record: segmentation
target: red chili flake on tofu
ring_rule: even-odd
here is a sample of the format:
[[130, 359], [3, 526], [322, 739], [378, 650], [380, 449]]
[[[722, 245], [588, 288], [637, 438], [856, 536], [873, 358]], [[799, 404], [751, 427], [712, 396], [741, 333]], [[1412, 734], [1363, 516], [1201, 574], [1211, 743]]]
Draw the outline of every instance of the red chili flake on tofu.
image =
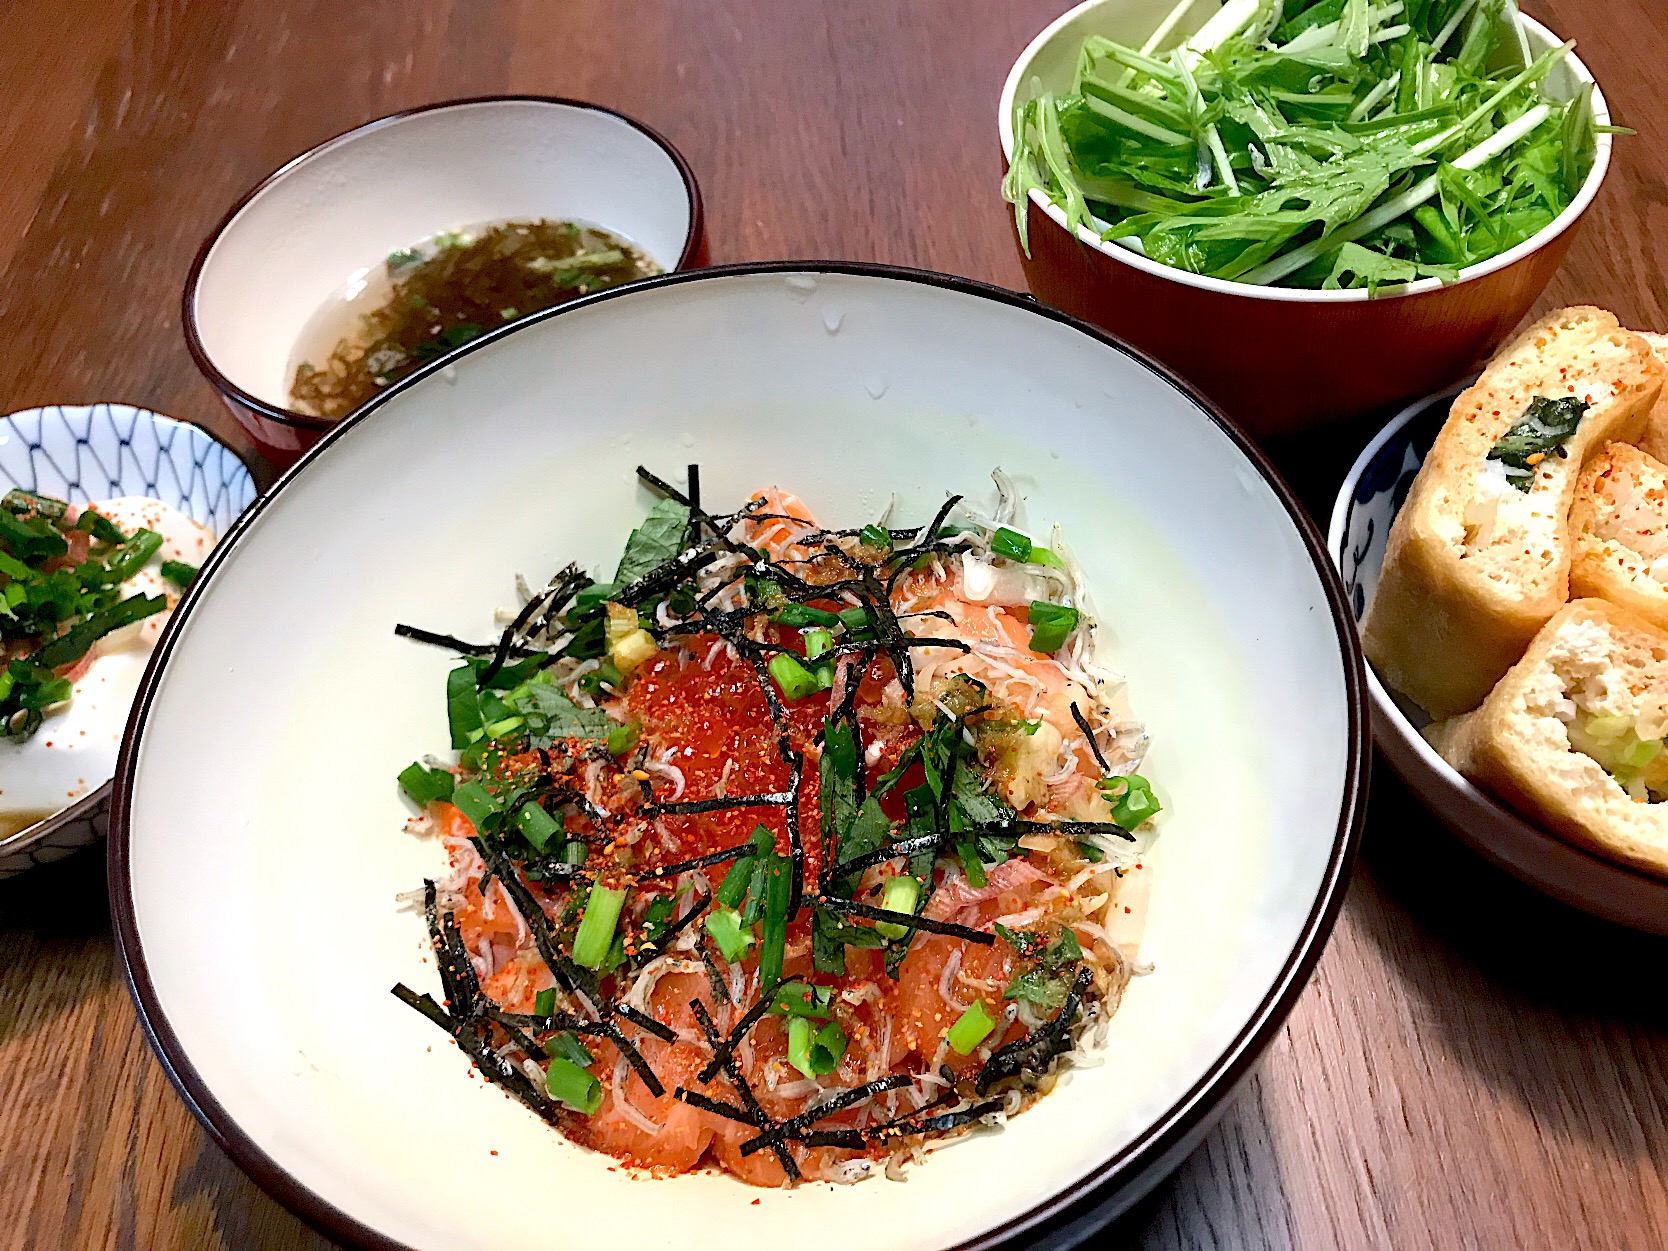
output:
[[760, 1204], [762, 1200], [756, 1198], [751, 1201], [751, 1205], [756, 1206]]

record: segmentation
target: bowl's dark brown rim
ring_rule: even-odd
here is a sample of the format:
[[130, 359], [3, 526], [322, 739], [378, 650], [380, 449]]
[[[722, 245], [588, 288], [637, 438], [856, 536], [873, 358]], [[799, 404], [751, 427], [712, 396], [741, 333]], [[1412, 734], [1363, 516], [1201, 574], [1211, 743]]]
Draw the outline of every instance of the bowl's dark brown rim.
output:
[[[881, 279], [936, 287], [1000, 303], [1067, 326], [1131, 359], [1187, 396], [1232, 442], [1274, 493], [1301, 537], [1326, 596], [1344, 670], [1348, 733], [1344, 788], [1331, 852], [1318, 894], [1280, 973], [1247, 1022], [1202, 1078], [1135, 1139], [1067, 1189], [1044, 1197], [1027, 1212], [958, 1245], [951, 1251], [983, 1251], [1031, 1244], [1053, 1232], [1093, 1226], [1101, 1212], [1112, 1214], [1156, 1166], [1208, 1123], [1276, 1034], [1308, 980], [1341, 907], [1348, 875], [1361, 842], [1370, 758], [1364, 665], [1342, 583], [1318, 530], [1266, 456], [1200, 392], [1145, 355], [1103, 331], [1008, 289], [930, 271], [863, 263], [798, 261], [746, 263], [665, 275], [583, 297], [490, 332], [459, 350], [467, 355], [539, 322], [662, 287], [759, 275], [823, 274]], [[143, 1028], [173, 1085], [211, 1136], [256, 1183], [315, 1229], [339, 1242], [387, 1251], [405, 1251], [405, 1246], [372, 1229], [305, 1186], [268, 1155], [214, 1097], [167, 1020], [148, 971], [137, 925], [130, 868], [130, 814], [137, 762], [149, 711], [179, 633], [204, 594], [212, 593], [215, 574], [266, 508], [350, 428], [366, 420], [392, 398], [444, 367], [437, 359], [337, 425], [244, 513], [215, 549], [160, 640], [131, 713], [115, 778], [108, 851], [110, 905], [123, 970]]]
[[230, 225], [257, 196], [324, 149], [351, 137], [359, 136], [421, 114], [481, 104], [518, 103], [551, 104], [592, 111], [619, 119], [658, 145], [675, 166], [684, 185], [689, 205], [685, 242], [673, 271], [687, 270], [699, 252], [703, 235], [704, 212], [699, 187], [693, 170], [678, 148], [654, 128], [620, 111], [596, 103], [565, 97], [512, 94], [454, 98], [393, 113], [345, 130], [313, 146], [289, 160], [255, 184], [231, 206], [201, 244], [189, 271], [182, 295], [182, 322], [188, 349], [200, 371], [223, 396], [276, 423], [312, 431], [325, 431], [340, 423], [340, 419], [321, 418], [281, 407], [256, 397], [233, 382], [216, 365], [202, 341], [196, 314], [196, 297], [201, 275], [210, 253]]

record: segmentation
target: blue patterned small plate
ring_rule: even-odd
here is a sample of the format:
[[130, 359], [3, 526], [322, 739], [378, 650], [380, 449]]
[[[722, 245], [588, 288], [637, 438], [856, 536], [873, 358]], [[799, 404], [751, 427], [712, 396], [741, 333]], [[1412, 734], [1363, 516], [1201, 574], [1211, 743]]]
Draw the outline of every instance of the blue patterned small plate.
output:
[[[1367, 675], [1375, 742], [1392, 767], [1446, 826], [1480, 854], [1540, 891], [1587, 912], [1636, 929], [1668, 935], [1668, 882], [1616, 865], [1539, 830], [1485, 794], [1457, 772], [1433, 750], [1419, 733], [1432, 719], [1413, 702], [1385, 687], [1369, 664]], [[1341, 488], [1331, 516], [1327, 546], [1344, 579], [1351, 612], [1359, 625], [1378, 586], [1389, 529], [1448, 413], [1452, 399], [1466, 383], [1419, 400], [1398, 414], [1361, 453]]]
[[[252, 475], [236, 455], [203, 430], [140, 408], [119, 404], [99, 404], [80, 407], [53, 406], [23, 411], [0, 419], [0, 491], [16, 487], [81, 504], [123, 496], [149, 496], [171, 505], [222, 537], [256, 495]], [[0, 840], [0, 880], [36, 865], [58, 859], [104, 836], [110, 788], [109, 780], [58, 813]]]

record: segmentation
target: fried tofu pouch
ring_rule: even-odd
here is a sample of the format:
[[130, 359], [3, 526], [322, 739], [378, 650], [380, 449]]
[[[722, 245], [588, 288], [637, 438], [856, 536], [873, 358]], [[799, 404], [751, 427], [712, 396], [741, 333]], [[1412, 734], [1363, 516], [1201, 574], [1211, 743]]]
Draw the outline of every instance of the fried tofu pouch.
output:
[[1572, 598], [1600, 598], [1624, 608], [1661, 629], [1668, 629], [1668, 466], [1635, 447], [1611, 443], [1590, 462], [1580, 476], [1570, 514], [1573, 549], [1570, 584]]
[[[1659, 461], [1668, 463], [1668, 387], [1655, 405], [1647, 421], [1645, 430], [1636, 443], [1639, 448]], [[1639, 335], [1649, 344], [1660, 362], [1668, 369], [1668, 335], [1653, 332], [1639, 331]]]
[[1475, 711], [1428, 727], [1424, 736], [1451, 765], [1536, 825], [1609, 859], [1668, 879], [1668, 802], [1668, 755], [1662, 740], [1668, 732], [1668, 633], [1610, 603], [1585, 598], [1566, 605], [1536, 636], [1526, 652]]
[[[1552, 313], [1520, 334], [1487, 367], [1477, 382], [1457, 398], [1390, 531], [1381, 579], [1362, 626], [1364, 651], [1383, 679], [1439, 719], [1476, 707], [1568, 597], [1571, 550], [1568, 521], [1578, 475], [1586, 460], [1609, 442], [1638, 439], [1662, 389], [1664, 370], [1647, 343], [1602, 309], [1575, 306]], [[1552, 400], [1574, 396], [1590, 404], [1559, 454], [1540, 459], [1527, 492], [1516, 488], [1487, 454], [1539, 396]]]

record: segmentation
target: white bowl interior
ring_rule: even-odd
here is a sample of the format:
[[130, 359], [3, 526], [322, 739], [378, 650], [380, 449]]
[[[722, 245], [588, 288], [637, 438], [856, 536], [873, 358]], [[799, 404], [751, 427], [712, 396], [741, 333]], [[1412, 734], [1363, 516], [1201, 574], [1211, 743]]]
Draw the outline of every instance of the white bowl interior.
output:
[[292, 348], [312, 315], [356, 275], [391, 253], [444, 230], [510, 218], [571, 218], [601, 225], [636, 243], [665, 270], [677, 266], [691, 228], [691, 197], [674, 159], [643, 131], [614, 114], [580, 105], [525, 99], [464, 103], [388, 119], [330, 141], [287, 166], [235, 215], [206, 257], [193, 299], [202, 347], [221, 373], [240, 389], [272, 405], [288, 409], [288, 364]]
[[[1013, 153], [1013, 104], [1045, 91], [1069, 92], [1075, 83], [1078, 52], [1085, 38], [1098, 35], [1140, 48], [1176, 7], [1170, 0], [1086, 0], [1046, 27], [1018, 57], [1004, 84], [998, 107], [998, 128], [1004, 156]], [[1253, 298], [1292, 301], [1351, 302], [1375, 297], [1367, 290], [1314, 291], [1258, 286], [1200, 275], [1159, 263], [1079, 226], [1077, 236], [1086, 245], [1124, 264], [1189, 285]], [[1499, 256], [1460, 271], [1460, 281], [1494, 272], [1530, 254], [1573, 224], [1591, 203], [1608, 170], [1613, 137], [1599, 133], [1593, 166], [1579, 194], [1566, 210], [1540, 232]], [[1565, 56], [1543, 80], [1549, 98], [1566, 102], [1586, 83], [1593, 83], [1592, 105], [1597, 123], [1607, 125], [1611, 121], [1605, 98], [1584, 64], [1572, 53]], [[1224, 0], [1195, 0], [1154, 51], [1161, 55], [1184, 42], [1224, 6]], [[1521, 20], [1532, 56], [1563, 42], [1542, 24], [1524, 15]], [[1032, 189], [1030, 200], [1063, 230], [1067, 227], [1065, 213], [1040, 190]], [[1427, 279], [1395, 288], [1393, 294], [1413, 294], [1442, 287], [1442, 279]]]
[[[927, 1248], [970, 1239], [1060, 1193], [1190, 1099], [1196, 1083], [1239, 1046], [1300, 943], [1341, 845], [1350, 737], [1345, 661], [1322, 581], [1286, 509], [1229, 437], [1184, 394], [1136, 359], [1025, 306], [915, 279], [767, 271], [637, 287], [518, 329], [459, 358], [452, 381], [432, 374], [341, 431], [271, 497], [215, 570], [162, 672], [134, 754], [128, 859], [140, 962], [182, 1050], [227, 1114], [301, 1184], [389, 1236], [418, 1247], [652, 1245], [681, 1231], [715, 1229], [735, 1251], [780, 1246], [790, 1218], [795, 1248]], [[899, 517], [926, 518], [951, 488], [988, 503], [996, 465], [1021, 483], [1033, 527], [1061, 522], [1099, 597], [1109, 650], [1154, 738], [1147, 768], [1165, 802], [1144, 955], [1157, 971], [1135, 982], [1113, 1023], [1106, 1066], [1083, 1070], [1003, 1130], [956, 1143], [897, 1183], [760, 1192], [715, 1174], [636, 1182], [479, 1083], [443, 1035], [388, 994], [395, 980], [434, 986], [422, 919], [393, 901], [441, 865], [437, 846], [405, 834], [394, 772], [446, 742], [442, 687], [450, 656], [394, 638], [396, 621], [483, 637], [519, 570], [536, 579], [573, 556], [602, 572], [648, 501], [632, 472], [642, 462], [679, 481], [689, 460], [700, 460], [706, 501], [737, 500], [771, 482], [796, 490], [828, 520], [872, 519], [895, 491]], [[628, 371], [585, 368], [596, 359], [644, 361]]]

